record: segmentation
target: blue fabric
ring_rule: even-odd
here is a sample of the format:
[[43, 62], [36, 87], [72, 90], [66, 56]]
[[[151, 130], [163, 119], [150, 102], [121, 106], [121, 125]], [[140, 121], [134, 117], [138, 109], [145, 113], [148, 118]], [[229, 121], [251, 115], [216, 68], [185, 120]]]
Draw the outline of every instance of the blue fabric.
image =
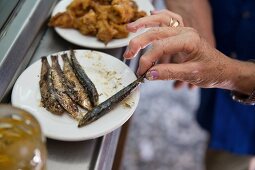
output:
[[[255, 106], [249, 106], [238, 103], [232, 100], [229, 91], [217, 89], [201, 89], [201, 104], [197, 114], [197, 119], [200, 125], [207, 130], [208, 130], [211, 135], [209, 146], [210, 148], [228, 151], [239, 154], [255, 154]], [[241, 60], [255, 59], [255, 0], [211, 0], [214, 23], [214, 31], [216, 39], [217, 47], [219, 50], [228, 56], [234, 56]]]

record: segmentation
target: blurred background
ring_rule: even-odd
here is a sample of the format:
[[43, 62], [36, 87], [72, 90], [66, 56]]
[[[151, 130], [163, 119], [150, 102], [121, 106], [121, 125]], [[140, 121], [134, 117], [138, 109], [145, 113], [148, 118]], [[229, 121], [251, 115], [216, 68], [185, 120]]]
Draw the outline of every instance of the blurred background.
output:
[[[172, 81], [146, 81], [141, 87], [141, 98], [137, 109], [132, 117], [124, 152], [121, 169], [124, 170], [191, 170], [200, 170], [204, 169], [203, 162], [204, 153], [207, 143], [208, 136], [205, 131], [200, 128], [195, 119], [195, 115], [194, 115], [199, 103], [199, 89], [190, 90], [186, 87], [178, 90], [173, 89]], [[158, 0], [155, 4], [155, 9], [164, 9], [165, 7], [164, 2]]]

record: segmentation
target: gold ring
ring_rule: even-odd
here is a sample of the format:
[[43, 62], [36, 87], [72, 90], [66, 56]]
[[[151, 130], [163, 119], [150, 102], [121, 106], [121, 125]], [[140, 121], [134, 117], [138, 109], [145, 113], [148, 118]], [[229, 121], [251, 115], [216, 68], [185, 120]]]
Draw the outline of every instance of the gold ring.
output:
[[169, 26], [172, 27], [178, 27], [180, 24], [180, 22], [176, 19], [170, 18]]

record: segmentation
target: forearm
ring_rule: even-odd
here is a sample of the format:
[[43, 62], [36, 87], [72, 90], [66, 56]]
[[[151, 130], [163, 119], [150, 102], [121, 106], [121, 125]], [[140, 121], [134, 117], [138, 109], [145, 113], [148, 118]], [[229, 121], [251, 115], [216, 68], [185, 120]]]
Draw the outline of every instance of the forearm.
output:
[[212, 22], [211, 9], [208, 0], [165, 0], [167, 8], [172, 11], [182, 16], [184, 21], [184, 25], [187, 26], [195, 28], [200, 34], [203, 37], [213, 46], [215, 46], [215, 42], [213, 34]]

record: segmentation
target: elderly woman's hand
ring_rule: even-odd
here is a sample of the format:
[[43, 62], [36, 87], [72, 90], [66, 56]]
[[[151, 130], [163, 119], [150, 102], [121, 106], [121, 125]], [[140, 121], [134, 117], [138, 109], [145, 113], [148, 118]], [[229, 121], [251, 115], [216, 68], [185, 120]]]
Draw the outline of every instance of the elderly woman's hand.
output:
[[[164, 26], [169, 27], [184, 26], [182, 17], [179, 15], [168, 10], [164, 10], [166, 9], [158, 11], [153, 11], [151, 12], [151, 16], [148, 16], [141, 18], [135, 22], [132, 22], [134, 23], [128, 25], [128, 27], [129, 31], [134, 32], [135, 32], [140, 29], [144, 28], [155, 27], [162, 27]], [[180, 63], [184, 61], [185, 55], [186, 54], [180, 53], [170, 56], [170, 54], [160, 58], [157, 62], [161, 64], [164, 63]], [[186, 83], [178, 80], [176, 80], [173, 85], [175, 89], [176, 88], [177, 89], [181, 87]], [[188, 83], [188, 87], [191, 89], [195, 86], [193, 85]]]
[[[146, 76], [148, 80], [179, 80], [188, 82], [198, 86], [205, 87], [214, 87], [218, 84], [224, 83], [225, 81], [224, 77], [222, 76], [223, 72], [226, 72], [226, 64], [230, 62], [228, 58], [223, 56], [219, 57], [220, 53], [210, 47], [199, 35], [196, 30], [191, 28], [183, 27], [172, 28], [174, 27], [159, 27], [157, 28], [153, 28], [146, 32], [138, 36], [131, 40], [127, 49], [124, 55], [125, 58], [129, 59], [133, 57], [137, 54], [139, 50], [151, 44], [151, 48], [147, 50], [145, 54], [141, 56], [138, 69], [138, 75], [142, 75], [149, 69]], [[184, 63], [178, 64], [174, 63], [164, 64], [157, 64], [153, 66], [162, 56], [167, 56], [172, 55], [179, 52], [184, 52], [187, 57]]]
[[[146, 75], [147, 79], [152, 80], [178, 80], [183, 81], [202, 87], [212, 88], [214, 87], [235, 90], [248, 94], [253, 90], [255, 81], [252, 72], [249, 72], [248, 68], [254, 71], [254, 65], [251, 63], [238, 61], [227, 57], [209, 45], [204, 39], [200, 37], [197, 31], [192, 28], [184, 27], [170, 27], [162, 25], [163, 27], [152, 28], [146, 32], [136, 37], [131, 40], [124, 55], [125, 58], [130, 59], [134, 57], [140, 50], [151, 44], [151, 48], [146, 51], [146, 53], [141, 56], [137, 73], [140, 75], [144, 74], [148, 70], [149, 70]], [[153, 26], [157, 25], [155, 20], [160, 20], [161, 17], [155, 18], [153, 15], [136, 21], [128, 26], [128, 29], [132, 31], [144, 27]], [[163, 57], [179, 53], [180, 52], [186, 53], [186, 57], [183, 63], [175, 64], [177, 63], [161, 64], [157, 64], [158, 60]], [[240, 81], [248, 81], [247, 76], [252, 78], [252, 85], [247, 86], [247, 83], [240, 83]], [[147, 21], [150, 24], [145, 24], [145, 18]], [[149, 20], [151, 16], [153, 19]], [[166, 19], [164, 19], [165, 23]]]

